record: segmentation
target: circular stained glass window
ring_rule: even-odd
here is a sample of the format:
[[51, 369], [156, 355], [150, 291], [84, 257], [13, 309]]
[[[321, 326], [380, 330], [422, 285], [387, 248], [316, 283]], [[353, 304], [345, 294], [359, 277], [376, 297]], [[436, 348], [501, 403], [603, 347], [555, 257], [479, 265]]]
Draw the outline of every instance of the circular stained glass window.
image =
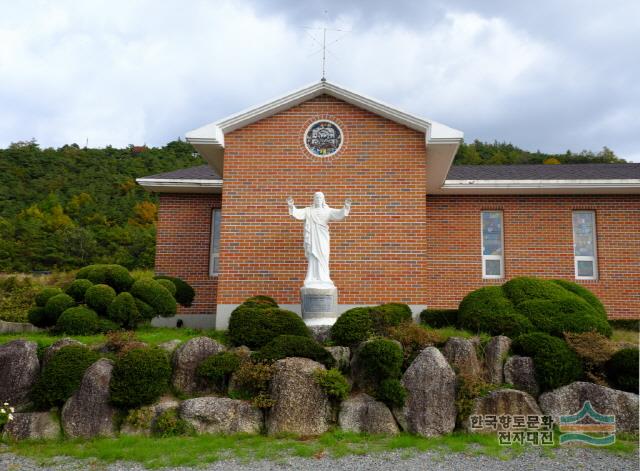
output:
[[306, 130], [304, 138], [306, 147], [311, 154], [321, 157], [327, 157], [336, 154], [342, 146], [343, 135], [341, 130], [337, 124], [328, 120], [320, 120], [311, 124]]

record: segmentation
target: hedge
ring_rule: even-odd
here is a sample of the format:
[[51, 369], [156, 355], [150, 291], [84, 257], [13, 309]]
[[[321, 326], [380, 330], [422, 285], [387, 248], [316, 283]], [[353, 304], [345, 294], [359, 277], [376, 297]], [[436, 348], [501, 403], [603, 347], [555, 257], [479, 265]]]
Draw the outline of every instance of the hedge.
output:
[[134, 282], [133, 278], [124, 266], [113, 264], [93, 264], [80, 269], [76, 275], [76, 279], [87, 279], [95, 284], [105, 284], [110, 286], [118, 292], [126, 291], [130, 289]]
[[171, 281], [166, 279], [156, 279], [154, 278], [156, 282], [163, 286], [163, 287], [169, 291], [174, 298], [177, 291], [176, 285]]
[[410, 308], [407, 304], [399, 303], [387, 303], [370, 308], [369, 313], [373, 322], [374, 331], [380, 335], [386, 335], [388, 328], [397, 326], [404, 322], [408, 322], [412, 320], [412, 312]]
[[323, 347], [313, 339], [308, 337], [292, 335], [280, 335], [271, 341], [254, 354], [254, 359], [259, 360], [274, 361], [289, 357], [299, 357], [308, 358], [323, 364], [328, 369], [332, 368], [335, 364], [335, 360], [331, 354]]
[[368, 377], [372, 378], [378, 383], [385, 379], [398, 379], [401, 375], [401, 369], [403, 362], [403, 353], [401, 347], [394, 341], [380, 338], [369, 341], [362, 346], [357, 353], [358, 363], [367, 374]]
[[97, 284], [88, 288], [85, 293], [85, 301], [88, 306], [100, 314], [105, 315], [110, 305], [114, 300], [116, 296], [116, 291], [108, 285], [104, 284]]
[[531, 321], [535, 329], [561, 338], [564, 331], [577, 333], [595, 331], [606, 336], [611, 336], [612, 330], [607, 321], [589, 304], [584, 299], [572, 294], [563, 298], [553, 300], [547, 299], [535, 299], [522, 302], [518, 307], [519, 311]]
[[621, 390], [638, 394], [639, 390], [639, 380], [638, 376], [639, 368], [639, 348], [626, 348], [620, 350], [614, 354], [605, 366], [607, 377], [614, 387]]
[[293, 312], [273, 307], [265, 308], [257, 308], [244, 305], [240, 305], [232, 312], [229, 320], [228, 335], [231, 342], [234, 346], [244, 345], [254, 350], [259, 349], [280, 335], [293, 335], [311, 337], [311, 333], [301, 318]]
[[264, 295], [256, 295], [245, 300], [242, 304], [246, 307], [262, 308], [279, 307], [276, 301], [272, 297]]
[[487, 286], [474, 291], [467, 295], [460, 304], [458, 312], [458, 327], [474, 332], [484, 332], [494, 335], [505, 335], [512, 338], [525, 333], [530, 332], [534, 329], [531, 321], [521, 314], [517, 312], [513, 304], [505, 295], [501, 287], [497, 286]]
[[425, 309], [420, 314], [420, 322], [435, 328], [442, 328], [451, 326], [455, 327], [458, 322], [458, 309]]
[[567, 292], [564, 288], [550, 280], [531, 277], [518, 277], [510, 280], [502, 285], [502, 289], [506, 296], [516, 305], [528, 300], [535, 299], [542, 299], [557, 300], [567, 297]]
[[243, 360], [241, 356], [236, 353], [225, 351], [210, 356], [197, 366], [197, 374], [212, 384], [223, 388], [228, 382], [230, 375], [238, 369]]
[[93, 285], [90, 280], [84, 279], [76, 279], [66, 288], [65, 293], [73, 297], [76, 302], [80, 303], [84, 302], [86, 290]]
[[47, 302], [50, 298], [59, 294], [63, 294], [61, 288], [47, 287], [41, 290], [35, 297], [36, 306], [43, 307], [45, 306]]
[[604, 306], [597, 297], [596, 295], [586, 288], [576, 283], [561, 279], [552, 280], [552, 281], [567, 290], [580, 297], [593, 307], [606, 321], [607, 319], [607, 314]]
[[195, 290], [190, 284], [183, 280], [181, 278], [163, 275], [153, 277], [157, 280], [163, 279], [171, 281], [176, 287], [175, 298], [178, 303], [184, 307], [190, 307], [192, 304], [195, 297]]
[[79, 386], [85, 371], [89, 366], [99, 359], [99, 354], [84, 346], [73, 345], [63, 347], [54, 353], [44, 368], [30, 394], [36, 410], [47, 410], [55, 406], [62, 406], [67, 399], [72, 395]]
[[582, 364], [579, 358], [568, 346], [564, 341], [556, 337], [539, 332], [522, 335], [514, 339], [511, 347], [514, 353], [524, 356], [532, 357], [534, 363], [536, 379], [542, 391], [552, 390], [578, 380], [583, 376]]
[[330, 333], [331, 338], [336, 345], [347, 346], [352, 346], [362, 342], [370, 338], [374, 333], [374, 323], [370, 314], [372, 308], [366, 307], [353, 308], [341, 314], [331, 328]]
[[109, 387], [111, 402], [117, 406], [127, 408], [134, 408], [154, 403], [168, 388], [172, 371], [166, 352], [156, 347], [151, 348], [135, 348], [118, 357], [115, 362]]
[[108, 306], [107, 313], [108, 319], [120, 326], [133, 330], [141, 319], [141, 315], [138, 309], [135, 298], [129, 292], [122, 292], [116, 296], [112, 303]]
[[57, 331], [71, 335], [91, 335], [96, 333], [99, 329], [99, 319], [96, 312], [88, 308], [82, 306], [66, 309], [60, 316], [57, 321], [56, 326]]
[[55, 325], [61, 314], [67, 309], [76, 305], [76, 303], [71, 296], [63, 293], [50, 297], [47, 301], [44, 307], [44, 312], [47, 319], [47, 323], [50, 325]]
[[167, 289], [155, 280], [143, 279], [135, 282], [131, 288], [131, 294], [152, 307], [155, 315], [163, 317], [170, 317], [176, 314], [177, 310], [177, 304], [175, 299]]

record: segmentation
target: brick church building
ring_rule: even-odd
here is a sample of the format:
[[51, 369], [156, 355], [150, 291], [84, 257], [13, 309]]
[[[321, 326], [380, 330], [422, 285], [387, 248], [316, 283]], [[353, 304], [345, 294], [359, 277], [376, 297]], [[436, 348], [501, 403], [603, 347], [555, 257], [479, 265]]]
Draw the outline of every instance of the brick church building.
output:
[[300, 292], [307, 266], [302, 243], [302, 225], [288, 215], [287, 198], [291, 195], [299, 208], [311, 205], [314, 192], [323, 191], [328, 205], [339, 209], [347, 197], [353, 200], [349, 218], [331, 225], [331, 276], [339, 292], [339, 313], [353, 306], [397, 301], [409, 304], [416, 313], [425, 307], [454, 309], [466, 294], [483, 285], [500, 284], [513, 277], [525, 275], [573, 280], [594, 291], [603, 301], [611, 318], [638, 318], [640, 314], [640, 164], [515, 165], [511, 166], [451, 166], [464, 133], [439, 123], [414, 116], [331, 83], [323, 81], [187, 133], [187, 138], [209, 164], [142, 178], [137, 183], [160, 196], [157, 231], [156, 272], [183, 277], [195, 287], [197, 295], [192, 307], [182, 309], [178, 316], [187, 325], [226, 328], [230, 312], [247, 297], [261, 293], [274, 297], [282, 307], [300, 312]]

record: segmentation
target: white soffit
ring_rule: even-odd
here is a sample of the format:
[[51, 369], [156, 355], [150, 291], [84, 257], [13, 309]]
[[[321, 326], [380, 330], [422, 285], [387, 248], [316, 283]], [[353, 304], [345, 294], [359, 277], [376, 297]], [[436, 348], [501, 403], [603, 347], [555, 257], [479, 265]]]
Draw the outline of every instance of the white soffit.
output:
[[149, 191], [164, 193], [221, 193], [222, 187], [222, 180], [187, 179], [153, 178], [143, 178], [136, 179], [136, 182]]
[[192, 144], [219, 175], [223, 175], [224, 149], [224, 135], [248, 125], [278, 113], [321, 95], [326, 94], [423, 133], [427, 144], [427, 175], [438, 176], [437, 187], [442, 185], [463, 136], [462, 132], [437, 122], [411, 115], [379, 101], [350, 91], [335, 84], [325, 81], [320, 81], [270, 101], [186, 133], [186, 140]]

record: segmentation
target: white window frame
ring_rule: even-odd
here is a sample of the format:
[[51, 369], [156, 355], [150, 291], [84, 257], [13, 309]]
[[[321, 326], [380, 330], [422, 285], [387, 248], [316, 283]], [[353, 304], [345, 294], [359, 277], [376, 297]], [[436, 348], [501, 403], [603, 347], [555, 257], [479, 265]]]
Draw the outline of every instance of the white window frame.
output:
[[[219, 252], [220, 232], [218, 228], [215, 223], [216, 213], [220, 213], [220, 221], [221, 219], [221, 208], [213, 208], [211, 212], [211, 221], [210, 244], [209, 276], [214, 277], [219, 276]], [[218, 239], [218, 251], [214, 252], [216, 234]]]
[[[573, 243], [574, 261], [574, 267], [575, 279], [582, 280], [598, 280], [597, 240], [597, 232], [596, 213], [592, 210], [574, 210], [571, 215]], [[577, 213], [591, 213], [593, 220], [592, 232], [593, 248], [593, 256], [578, 256], [575, 254], [576, 248], [576, 228], [574, 222], [574, 215]], [[591, 261], [593, 265], [593, 276], [579, 276], [578, 265], [579, 261]]]
[[[501, 279], [505, 277], [504, 256], [505, 251], [504, 244], [504, 216], [502, 210], [483, 210], [480, 214], [481, 222], [480, 226], [482, 269], [482, 275], [483, 279]], [[485, 255], [484, 252], [484, 213], [499, 213], [501, 221], [501, 249], [502, 255]], [[500, 275], [490, 275], [486, 273], [486, 260], [500, 260]]]

